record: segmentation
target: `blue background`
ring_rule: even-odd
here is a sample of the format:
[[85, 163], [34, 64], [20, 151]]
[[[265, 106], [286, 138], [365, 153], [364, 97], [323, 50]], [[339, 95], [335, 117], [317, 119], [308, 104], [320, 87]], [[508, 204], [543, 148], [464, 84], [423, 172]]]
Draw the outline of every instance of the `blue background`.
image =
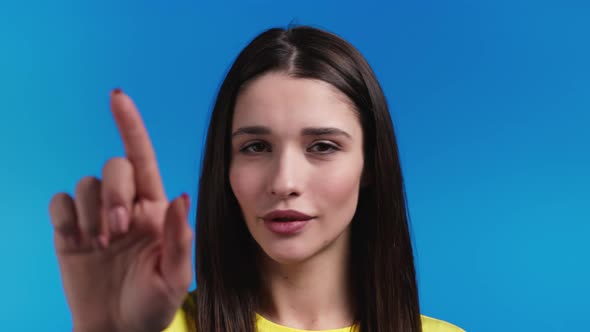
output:
[[590, 4], [586, 1], [395, 1], [390, 3], [326, 1], [240, 1], [205, 4], [195, 1], [36, 1], [0, 1], [0, 171], [1, 272], [0, 322], [3, 331], [67, 331], [72, 326], [53, 249], [47, 206], [53, 192], [72, 192], [79, 177], [99, 174], [105, 160], [124, 152], [108, 107], [110, 89], [120, 86], [137, 101], [156, 149], [168, 195], [172, 197], [186, 191], [195, 196], [206, 123], [216, 92], [233, 59], [249, 40], [266, 28], [297, 22], [335, 31], [360, 49], [374, 68], [388, 98], [398, 136], [412, 219], [423, 313], [450, 321], [470, 331], [581, 331], [590, 329], [589, 285], [590, 187]]

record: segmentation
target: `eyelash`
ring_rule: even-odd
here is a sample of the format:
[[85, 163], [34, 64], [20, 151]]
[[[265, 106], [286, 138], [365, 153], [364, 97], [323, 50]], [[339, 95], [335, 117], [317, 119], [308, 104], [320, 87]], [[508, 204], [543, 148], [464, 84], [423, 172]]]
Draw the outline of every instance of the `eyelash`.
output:
[[[329, 148], [329, 151], [317, 152], [319, 154], [330, 154], [340, 150], [339, 147], [333, 144], [328, 143], [324, 142], [318, 142], [311, 146], [321, 146]], [[240, 149], [240, 152], [247, 154], [256, 154], [261, 152], [258, 152], [248, 151], [248, 149], [254, 146], [259, 145], [268, 145], [264, 142], [254, 142], [247, 145]]]

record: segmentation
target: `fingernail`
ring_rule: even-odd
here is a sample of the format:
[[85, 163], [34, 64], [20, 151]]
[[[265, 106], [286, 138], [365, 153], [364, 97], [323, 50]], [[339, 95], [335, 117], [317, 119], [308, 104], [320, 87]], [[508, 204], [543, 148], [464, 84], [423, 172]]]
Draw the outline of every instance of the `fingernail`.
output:
[[118, 206], [110, 210], [109, 216], [110, 228], [113, 233], [121, 234], [126, 232], [128, 227], [127, 216], [126, 209], [122, 206]]
[[190, 210], [190, 205], [191, 201], [189, 195], [186, 193], [184, 193], [181, 195], [185, 203], [186, 209], [189, 210]]
[[120, 94], [122, 91], [122, 89], [117, 87], [118, 88], [113, 89], [112, 92], [114, 94]]

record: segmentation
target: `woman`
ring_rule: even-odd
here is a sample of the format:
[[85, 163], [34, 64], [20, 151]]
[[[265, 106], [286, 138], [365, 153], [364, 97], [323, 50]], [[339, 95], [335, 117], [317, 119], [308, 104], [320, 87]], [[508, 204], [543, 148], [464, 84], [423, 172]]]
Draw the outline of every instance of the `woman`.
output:
[[294, 331], [315, 330], [338, 331], [462, 331], [450, 324], [420, 315], [418, 295], [402, 177], [393, 128], [385, 97], [369, 65], [355, 48], [334, 34], [309, 27], [297, 27], [286, 29], [270, 29], [253, 40], [238, 56], [220, 89], [209, 126], [198, 196], [196, 254], [197, 290], [185, 296], [191, 281], [191, 230], [187, 222], [189, 200], [186, 193], [169, 202], [165, 196], [152, 146], [140, 117], [131, 100], [118, 89], [112, 93], [112, 110], [125, 146], [126, 157], [110, 159], [104, 166], [102, 180], [90, 176], [80, 180], [74, 198], [64, 193], [56, 194], [50, 204], [56, 247], [75, 331]]

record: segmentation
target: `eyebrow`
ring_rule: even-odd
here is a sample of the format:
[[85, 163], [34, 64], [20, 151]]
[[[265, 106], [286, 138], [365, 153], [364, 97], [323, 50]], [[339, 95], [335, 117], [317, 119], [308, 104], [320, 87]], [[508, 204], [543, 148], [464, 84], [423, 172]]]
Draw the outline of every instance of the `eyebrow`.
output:
[[[337, 128], [329, 127], [309, 127], [301, 129], [301, 134], [304, 136], [343, 136], [349, 139], [352, 139], [351, 135], [345, 131]], [[272, 132], [270, 128], [262, 126], [250, 126], [239, 128], [231, 134], [232, 139], [240, 135], [270, 135]]]

